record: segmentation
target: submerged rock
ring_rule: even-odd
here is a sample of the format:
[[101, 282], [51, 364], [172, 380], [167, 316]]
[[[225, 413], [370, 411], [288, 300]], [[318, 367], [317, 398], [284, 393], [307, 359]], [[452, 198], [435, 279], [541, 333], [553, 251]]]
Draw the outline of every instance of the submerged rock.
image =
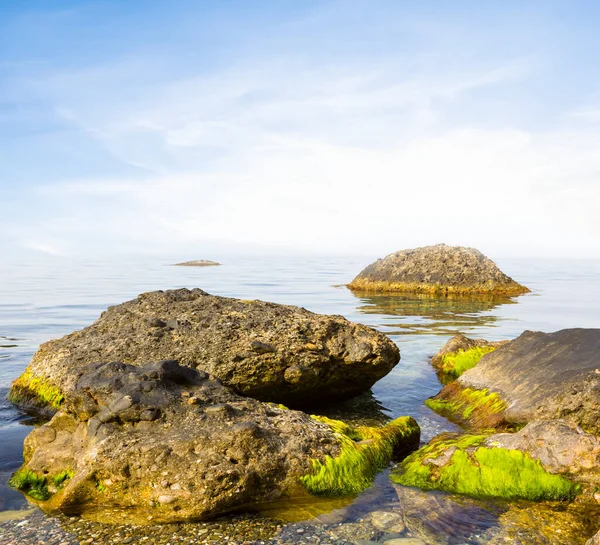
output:
[[222, 265], [219, 263], [214, 261], [206, 260], [191, 260], [193, 261], [189, 261], [178, 263], [177, 263], [173, 266], [201, 267], [208, 266], [217, 266]]
[[398, 509], [411, 535], [420, 537], [429, 545], [455, 545], [468, 543], [474, 545], [504, 545], [508, 544], [531, 545], [584, 545], [586, 538], [596, 530], [600, 513], [600, 506], [581, 503], [579, 499], [567, 504], [563, 502], [539, 502], [487, 500], [471, 498], [437, 491], [424, 492], [418, 489], [395, 485], [399, 500]]
[[314, 494], [336, 496], [357, 493], [369, 486], [376, 472], [387, 465], [395, 453], [414, 448], [419, 442], [419, 427], [411, 417], [400, 418], [381, 428], [352, 428], [340, 422], [317, 417], [239, 396], [204, 372], [181, 366], [174, 360], [136, 366], [118, 362], [83, 365], [70, 371], [74, 385], [57, 414], [46, 424], [31, 432], [24, 444], [24, 465], [11, 479], [11, 484], [28, 495], [29, 499], [48, 512], [60, 511], [69, 514], [82, 514], [100, 521], [141, 524], [202, 519], [231, 511], [253, 509], [261, 505]]
[[494, 350], [509, 341], [499, 341], [493, 342], [480, 339], [471, 339], [461, 334], [457, 334], [450, 339], [432, 358], [432, 365], [444, 376], [450, 378], [456, 378], [469, 369], [475, 366], [484, 355]]
[[600, 351], [600, 329], [566, 329], [553, 333], [546, 333], [526, 331], [516, 339], [485, 355], [475, 367], [465, 372], [455, 381], [442, 389], [440, 393], [426, 402], [429, 407], [457, 422], [478, 429], [511, 427], [538, 419], [564, 419], [581, 426], [585, 431], [600, 435], [600, 362], [598, 358]]
[[367, 390], [398, 363], [400, 356], [397, 346], [383, 334], [363, 325], [353, 323], [340, 316], [318, 315], [301, 308], [253, 300], [248, 301], [209, 295], [201, 290], [180, 289], [145, 293], [131, 301], [109, 308], [92, 326], [42, 345], [23, 374], [14, 382], [10, 395], [12, 401], [22, 406], [29, 404], [56, 409], [74, 387], [73, 368], [99, 361], [122, 361], [136, 365], [163, 359], [177, 359], [181, 364], [208, 372], [241, 394], [261, 400], [282, 403], [295, 407], [306, 407], [352, 397]]
[[367, 266], [348, 286], [351, 290], [382, 292], [403, 292], [443, 294], [493, 294], [518, 295], [531, 291], [501, 272], [496, 264], [476, 249], [455, 246], [437, 245], [396, 252]]

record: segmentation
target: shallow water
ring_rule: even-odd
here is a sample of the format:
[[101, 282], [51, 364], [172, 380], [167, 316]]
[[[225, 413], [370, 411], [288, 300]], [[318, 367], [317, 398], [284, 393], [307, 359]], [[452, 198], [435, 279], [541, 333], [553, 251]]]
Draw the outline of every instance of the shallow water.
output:
[[[20, 494], [6, 487], [6, 479], [21, 463], [22, 441], [29, 431], [31, 421], [16, 411], [4, 398], [10, 384], [23, 370], [39, 344], [90, 324], [107, 306], [128, 300], [145, 291], [183, 287], [199, 287], [210, 293], [247, 299], [256, 298], [302, 306], [315, 312], [338, 314], [384, 331], [400, 346], [402, 357], [400, 364], [373, 388], [374, 397], [389, 417], [412, 415], [420, 422], [424, 442], [441, 431], [455, 430], [454, 426], [425, 407], [423, 401], [440, 390], [439, 382], [428, 360], [455, 331], [492, 340], [516, 338], [524, 329], [551, 331], [569, 327], [600, 327], [600, 261], [548, 260], [497, 260], [504, 271], [532, 289], [532, 293], [517, 298], [437, 299], [429, 297], [381, 296], [354, 294], [341, 285], [346, 283], [369, 262], [369, 258], [223, 258], [221, 267], [171, 267], [168, 260], [151, 260], [87, 263], [50, 259], [34, 263], [6, 262], [0, 267], [0, 510], [22, 509], [26, 504]], [[368, 506], [390, 501], [391, 489], [379, 478], [378, 486], [355, 502], [354, 511], [363, 512]]]

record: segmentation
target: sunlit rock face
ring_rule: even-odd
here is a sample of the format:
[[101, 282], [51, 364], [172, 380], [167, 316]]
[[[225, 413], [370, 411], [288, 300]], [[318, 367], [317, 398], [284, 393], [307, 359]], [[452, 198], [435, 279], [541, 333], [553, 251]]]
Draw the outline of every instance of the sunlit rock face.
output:
[[519, 284], [502, 272], [493, 261], [474, 248], [440, 245], [424, 247], [396, 252], [367, 266], [349, 285], [349, 289], [362, 291], [383, 292], [447, 294], [490, 294], [517, 295], [529, 292], [529, 289]]
[[239, 393], [257, 399], [285, 404], [294, 407], [306, 407], [352, 397], [367, 390], [398, 363], [400, 356], [397, 346], [383, 334], [363, 325], [353, 323], [340, 316], [319, 315], [297, 307], [252, 300], [242, 300], [210, 295], [201, 290], [181, 289], [146, 293], [131, 301], [109, 308], [92, 326], [42, 345], [21, 377], [13, 384], [11, 399], [22, 406], [35, 405], [55, 410], [74, 386], [72, 368], [95, 362], [121, 361], [135, 365], [166, 359], [176, 359], [183, 365], [208, 372]]

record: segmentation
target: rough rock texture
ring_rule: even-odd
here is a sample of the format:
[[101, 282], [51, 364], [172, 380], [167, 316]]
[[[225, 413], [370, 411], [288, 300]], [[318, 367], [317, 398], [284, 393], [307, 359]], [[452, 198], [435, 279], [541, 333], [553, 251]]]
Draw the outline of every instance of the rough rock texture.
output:
[[349, 285], [349, 289], [367, 291], [410, 292], [444, 294], [467, 293], [517, 295], [529, 292], [527, 288], [519, 284], [500, 271], [494, 262], [474, 248], [454, 247], [440, 244], [432, 246], [400, 251], [378, 260], [365, 268]]
[[431, 361], [433, 366], [437, 368], [441, 368], [445, 356], [451, 354], [455, 354], [459, 352], [465, 352], [471, 349], [483, 347], [496, 348], [508, 342], [509, 341], [489, 341], [482, 339], [471, 339], [461, 334], [456, 334], [448, 340], [446, 344], [434, 355]]
[[194, 260], [192, 261], [188, 261], [174, 264], [176, 265], [174, 266], [184, 266], [195, 267], [214, 266], [218, 266], [221, 264], [219, 263], [214, 261], [206, 260]]
[[600, 482], [600, 438], [584, 432], [580, 427], [564, 420], [542, 420], [532, 422], [516, 433], [504, 433], [491, 435], [486, 441], [485, 445], [524, 452], [531, 457], [540, 461], [543, 467], [549, 472], [555, 474], [565, 474], [579, 481]]
[[488, 391], [497, 398], [494, 426], [521, 424], [538, 419], [565, 419], [581, 426], [587, 432], [600, 435], [600, 329], [566, 329], [552, 333], [546, 333], [526, 331], [517, 338], [483, 357], [476, 367], [472, 368], [430, 400], [429, 406], [452, 417], [452, 413], [475, 427], [490, 427], [490, 419], [479, 419], [477, 408], [460, 402], [466, 392]]
[[22, 406], [29, 402], [57, 406], [75, 385], [71, 368], [99, 361], [123, 361], [134, 365], [164, 359], [177, 359], [181, 364], [208, 372], [241, 394], [262, 400], [282, 403], [294, 407], [305, 407], [351, 397], [367, 390], [394, 367], [400, 359], [399, 350], [385, 335], [365, 326], [352, 323], [340, 316], [317, 315], [301, 308], [253, 300], [247, 301], [209, 295], [201, 290], [181, 289], [146, 293], [131, 301], [110, 308], [90, 327], [42, 345], [21, 377], [13, 384], [11, 399]]
[[[239, 396], [204, 372], [181, 366], [175, 361], [135, 366], [123, 363], [91, 364], [72, 370], [76, 385], [51, 421], [30, 433], [24, 444], [24, 466], [11, 478], [11, 484], [24, 491], [44, 510], [81, 514], [99, 520], [137, 523], [168, 522], [203, 518], [281, 500], [310, 495], [302, 480], [321, 462], [331, 465], [345, 451], [332, 427], [305, 414]], [[353, 448], [355, 465], [360, 470], [362, 447], [358, 442]], [[411, 445], [418, 442], [418, 427], [412, 419], [408, 426], [416, 433], [406, 439]]]

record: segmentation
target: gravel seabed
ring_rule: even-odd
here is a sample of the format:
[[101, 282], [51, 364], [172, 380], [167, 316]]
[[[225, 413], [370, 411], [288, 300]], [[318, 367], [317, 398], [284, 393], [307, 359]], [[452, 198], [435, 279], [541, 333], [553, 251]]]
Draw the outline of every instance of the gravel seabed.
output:
[[319, 524], [302, 523], [282, 524], [274, 520], [258, 516], [239, 516], [202, 523], [191, 523], [143, 526], [101, 524], [76, 517], [48, 517], [38, 510], [23, 519], [0, 522], [0, 545], [46, 545], [117, 544], [164, 545], [205, 544], [252, 545], [369, 545], [400, 537], [396, 534], [379, 531], [367, 519], [349, 523]]

